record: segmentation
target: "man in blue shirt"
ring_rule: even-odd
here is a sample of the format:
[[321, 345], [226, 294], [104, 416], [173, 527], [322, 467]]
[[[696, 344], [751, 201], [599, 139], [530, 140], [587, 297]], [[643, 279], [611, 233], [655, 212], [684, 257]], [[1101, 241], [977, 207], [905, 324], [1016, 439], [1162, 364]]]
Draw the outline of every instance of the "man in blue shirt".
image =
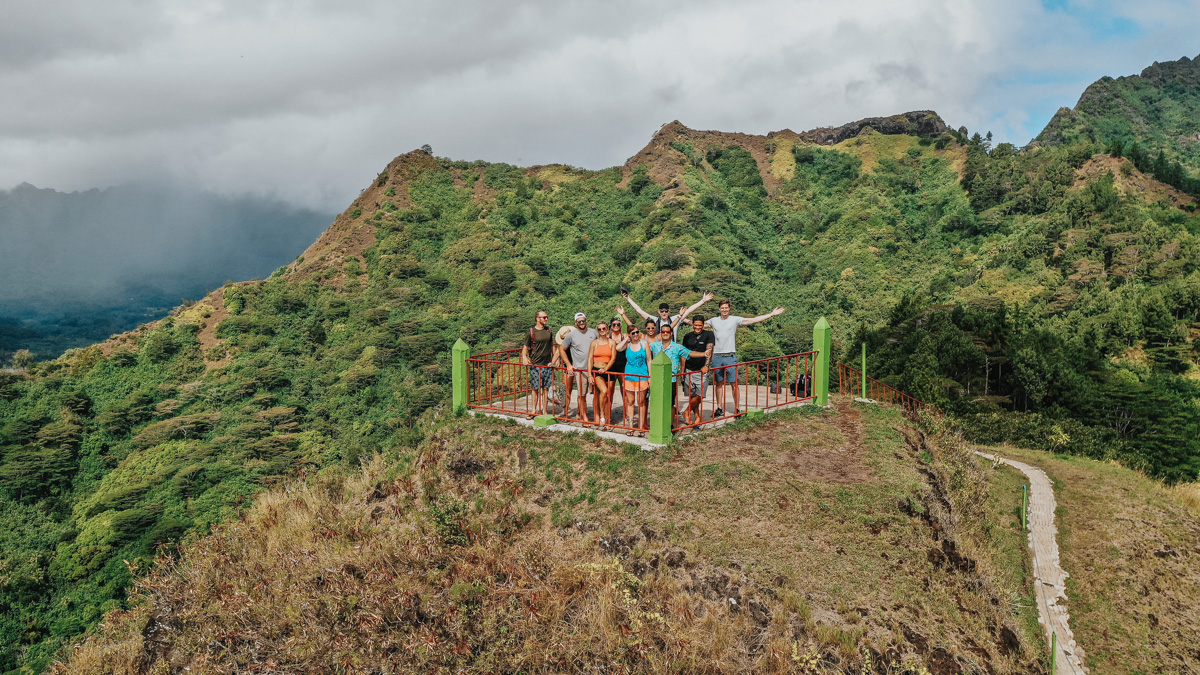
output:
[[683, 361], [687, 358], [707, 358], [707, 351], [693, 352], [681, 344], [674, 342], [672, 327], [668, 325], [661, 328], [659, 332], [659, 341], [651, 343], [651, 358], [657, 356], [660, 352], [665, 353], [671, 362], [672, 370], [671, 404], [672, 414], [672, 428], [678, 426], [677, 394], [678, 390], [677, 381], [679, 373], [683, 370]]

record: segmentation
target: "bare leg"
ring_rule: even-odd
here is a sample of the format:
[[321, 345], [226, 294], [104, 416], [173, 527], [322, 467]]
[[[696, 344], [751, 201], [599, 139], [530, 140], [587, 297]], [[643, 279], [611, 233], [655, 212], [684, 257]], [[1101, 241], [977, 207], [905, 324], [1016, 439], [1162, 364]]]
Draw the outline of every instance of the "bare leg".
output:
[[[572, 384], [577, 390], [577, 413], [581, 421], [590, 421], [587, 414], [587, 385], [586, 376], [581, 373], [575, 373]], [[568, 391], [568, 400], [571, 394]]]

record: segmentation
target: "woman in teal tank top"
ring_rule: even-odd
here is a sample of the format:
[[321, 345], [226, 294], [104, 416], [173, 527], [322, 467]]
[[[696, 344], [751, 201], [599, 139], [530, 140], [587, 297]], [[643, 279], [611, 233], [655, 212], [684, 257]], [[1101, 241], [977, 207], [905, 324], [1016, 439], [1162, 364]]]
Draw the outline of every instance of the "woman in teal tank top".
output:
[[645, 436], [648, 429], [648, 419], [646, 415], [647, 397], [649, 390], [649, 346], [638, 326], [630, 326], [627, 339], [618, 343], [617, 350], [625, 353], [626, 359], [624, 383], [624, 395], [635, 401], [637, 409], [637, 423], [633, 425], [643, 431], [637, 432], [631, 430], [626, 433], [631, 436], [636, 435]]

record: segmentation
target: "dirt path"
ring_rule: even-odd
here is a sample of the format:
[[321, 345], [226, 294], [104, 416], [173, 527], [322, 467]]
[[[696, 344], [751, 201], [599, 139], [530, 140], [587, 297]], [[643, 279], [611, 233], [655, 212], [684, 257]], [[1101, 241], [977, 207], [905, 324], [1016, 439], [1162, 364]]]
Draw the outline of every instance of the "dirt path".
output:
[[1068, 574], [1061, 568], [1055, 520], [1056, 503], [1052, 482], [1041, 469], [1016, 461], [977, 451], [977, 455], [996, 462], [1004, 463], [1024, 473], [1029, 480], [1029, 545], [1034, 564], [1034, 577], [1040, 622], [1046, 631], [1047, 640], [1054, 633], [1057, 637], [1056, 673], [1086, 674], [1090, 671], [1084, 666], [1085, 656], [1083, 650], [1075, 641], [1069, 623], [1065, 582]]

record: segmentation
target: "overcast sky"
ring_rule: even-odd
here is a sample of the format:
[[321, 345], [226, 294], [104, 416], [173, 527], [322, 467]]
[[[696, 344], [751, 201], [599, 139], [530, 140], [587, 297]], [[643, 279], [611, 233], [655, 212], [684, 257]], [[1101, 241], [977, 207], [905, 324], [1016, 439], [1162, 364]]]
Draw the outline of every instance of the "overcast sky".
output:
[[278, 2], [194, 0], [3, 0], [0, 47], [0, 190], [25, 181], [63, 191], [165, 177], [228, 193], [248, 192], [276, 196], [306, 207], [340, 211], [392, 157], [428, 142], [442, 156], [528, 164], [562, 162], [595, 169], [620, 163], [640, 149], [661, 124], [677, 118], [690, 127], [762, 133], [787, 127], [797, 131], [915, 109], [936, 109], [950, 125], [993, 131], [998, 140], [1026, 144], [1060, 106], [1073, 106], [1085, 86], [1101, 76], [1135, 74], [1150, 63], [1200, 54], [1200, 0], [1085, 1], [1077, 2], [922, 0], [854, 2], [571, 0], [417, 2], [317, 0]]

